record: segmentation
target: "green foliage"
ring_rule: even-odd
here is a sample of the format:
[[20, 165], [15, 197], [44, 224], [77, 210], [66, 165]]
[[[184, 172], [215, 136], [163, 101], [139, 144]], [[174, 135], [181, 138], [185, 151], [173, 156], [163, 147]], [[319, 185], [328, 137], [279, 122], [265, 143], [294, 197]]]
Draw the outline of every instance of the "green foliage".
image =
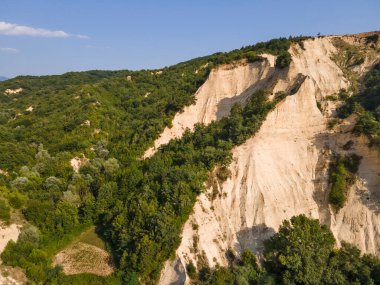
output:
[[192, 279], [195, 279], [197, 275], [195, 274], [197, 274], [196, 269], [193, 263], [191, 261], [190, 263], [186, 265], [186, 272], [188, 276]]
[[275, 66], [279, 68], [285, 68], [289, 66], [291, 62], [291, 54], [287, 51], [285, 51], [278, 56], [276, 60]]
[[333, 162], [330, 165], [330, 171], [329, 175], [330, 177], [331, 189], [329, 195], [329, 201], [335, 210], [337, 211], [343, 207], [346, 201], [346, 197], [350, 186], [354, 183], [355, 179], [355, 175], [358, 170], [361, 158], [355, 154], [351, 154], [343, 157], [338, 155], [334, 158]]
[[[188, 217], [197, 195], [202, 191], [209, 172], [219, 165], [218, 179], [226, 179], [229, 175], [227, 170], [232, 146], [241, 143], [258, 129], [266, 114], [280, 98], [271, 103], [267, 102], [265, 92], [259, 92], [245, 109], [235, 105], [230, 119], [226, 118], [207, 127], [198, 125], [194, 134], [187, 132], [182, 140], [173, 141], [150, 160], [142, 161], [137, 159], [172, 120], [174, 115], [195, 100], [193, 95], [206, 78], [213, 65], [244, 58], [250, 62], [261, 60], [260, 53], [265, 52], [279, 54], [289, 48], [290, 40], [278, 39], [233, 51], [196, 59], [157, 71], [135, 71], [71, 73], [60, 76], [34, 77], [20, 77], [0, 83], [0, 101], [3, 105], [0, 129], [0, 158], [1, 165], [12, 174], [5, 182], [9, 194], [5, 199], [11, 203], [12, 207], [20, 209], [27, 221], [36, 228], [26, 228], [19, 243], [5, 249], [4, 254], [9, 257], [5, 263], [12, 263], [11, 259], [21, 257], [20, 251], [26, 245], [46, 253], [47, 259], [62, 245], [79, 229], [93, 223], [100, 224], [102, 235], [113, 248], [121, 268], [131, 270], [128, 278], [134, 281], [134, 271], [146, 280], [152, 280], [156, 278], [163, 263], [172, 253], [179, 243], [181, 227]], [[31, 270], [30, 254], [25, 254], [26, 263], [19, 264], [33, 280], [54, 280], [46, 274], [56, 272], [43, 262]], [[70, 159], [84, 155], [90, 160], [75, 174], [70, 165]], [[9, 89], [24, 88], [19, 94], [5, 95], [4, 90]], [[33, 112], [24, 110], [33, 105]], [[46, 272], [37, 277], [39, 271]]]
[[273, 39], [267, 42], [260, 42], [254, 45], [250, 46], [242, 47], [241, 49], [237, 49], [230, 52], [224, 53], [217, 53], [209, 57], [209, 61], [215, 64], [225, 64], [234, 61], [246, 58], [250, 62], [260, 61], [264, 59], [259, 55], [263, 53], [267, 53], [275, 55], [279, 55], [287, 52], [292, 42], [297, 40], [299, 38], [279, 38], [277, 39]]
[[[8, 121], [0, 126], [0, 149], [4, 154], [11, 153], [13, 155], [0, 157], [1, 166], [13, 171], [16, 166], [29, 165], [34, 159], [34, 155], [39, 151], [37, 147], [41, 142], [55, 155], [67, 151], [75, 154], [82, 152], [89, 156], [94, 154], [91, 150], [92, 146], [100, 142], [109, 141], [114, 157], [118, 154], [118, 160], [133, 159], [149, 146], [166, 125], [170, 124], [174, 114], [194, 101], [193, 95], [209, 74], [210, 67], [200, 68], [208, 62], [208, 58], [202, 58], [163, 69], [161, 74], [146, 70], [133, 72], [129, 71], [109, 72], [101, 73], [104, 77], [83, 73], [73, 73], [60, 76], [34, 77], [18, 77], [0, 84], [0, 101], [7, 112], [3, 117]], [[5, 95], [4, 91], [9, 88], [14, 89], [20, 87], [24, 89], [21, 93], [12, 95]], [[101, 149], [95, 147], [96, 154], [103, 158], [109, 154], [98, 153], [106, 151], [103, 144]], [[24, 110], [30, 105], [35, 109], [31, 113]], [[126, 151], [126, 143], [130, 146]], [[146, 97], [147, 92], [152, 95]], [[133, 80], [128, 80], [128, 75]]]
[[380, 260], [373, 256], [369, 255], [362, 256], [359, 249], [343, 241], [340, 249], [334, 249], [335, 241], [334, 236], [327, 227], [319, 224], [318, 220], [310, 219], [303, 215], [293, 217], [290, 221], [285, 220], [276, 234], [264, 242], [264, 254], [263, 267], [258, 265], [254, 254], [246, 249], [242, 254], [241, 259], [237, 259], [227, 268], [222, 267], [210, 268], [200, 268], [198, 275], [192, 274], [193, 284], [245, 284], [268, 284], [321, 285], [352, 284], [379, 284], [380, 278]]
[[200, 269], [198, 275], [196, 275], [192, 278], [193, 284], [198, 284], [202, 285], [206, 284], [210, 285], [219, 284], [243, 285], [254, 284], [259, 284], [274, 285], [275, 279], [274, 281], [273, 277], [267, 274], [264, 268], [260, 268], [256, 262], [256, 258], [254, 254], [248, 250], [243, 251], [243, 260], [238, 260], [234, 263], [228, 268], [217, 266], [212, 269], [205, 267]]
[[38, 229], [34, 226], [29, 224], [25, 224], [27, 225], [24, 225], [20, 233], [18, 240], [23, 243], [30, 243], [34, 245], [35, 246], [37, 246], [39, 242], [39, 234]]
[[349, 80], [350, 85], [347, 91], [354, 93], [358, 93], [358, 74], [352, 68], [363, 63], [365, 59], [365, 54], [358, 46], [352, 45], [340, 38], [334, 38], [333, 43], [338, 50], [338, 52], [333, 55], [332, 58], [341, 69], [343, 72], [345, 78]]
[[356, 123], [354, 131], [359, 134], [362, 133], [366, 135], [370, 138], [371, 144], [380, 147], [380, 123], [379, 119], [376, 118], [373, 113], [368, 111], [363, 111], [359, 116]]
[[362, 257], [359, 249], [343, 241], [341, 249], [332, 252], [329, 260], [328, 267], [324, 276], [326, 284], [377, 284], [379, 280], [375, 283], [371, 275], [375, 268], [379, 265], [379, 261], [372, 257], [366, 256]]
[[340, 66], [349, 67], [351, 67], [363, 63], [365, 59], [365, 57], [363, 53], [359, 48], [359, 47], [352, 45], [344, 41], [343, 39], [339, 38], [334, 38], [333, 41], [334, 45], [341, 51], [334, 55], [334, 58]]
[[[175, 114], [195, 101], [194, 93], [204, 82], [213, 66], [243, 59], [252, 62], [264, 60], [259, 54], [270, 53], [278, 56], [276, 66], [283, 69], [292, 62], [288, 50], [293, 42], [303, 47], [303, 37], [277, 39], [232, 51], [199, 58], [160, 70], [124, 71], [94, 71], [42, 77], [19, 77], [0, 83], [0, 101], [2, 108], [0, 116], [0, 164], [11, 176], [1, 179], [4, 214], [12, 208], [19, 209], [30, 224], [24, 227], [17, 243], [10, 242], [2, 254], [3, 263], [24, 268], [29, 279], [37, 283], [54, 284], [126, 284], [153, 283], [157, 278], [164, 261], [172, 256], [180, 241], [180, 232], [192, 209], [198, 194], [204, 190], [204, 183], [214, 169], [220, 182], [227, 179], [232, 147], [240, 144], [257, 131], [268, 113], [287, 94], [277, 94], [273, 102], [268, 102], [265, 92], [261, 91], [253, 95], [245, 107], [234, 105], [230, 116], [208, 126], [196, 125], [194, 133], [187, 131], [181, 140], [174, 140], [159, 150], [155, 156], [144, 161], [138, 159], [164, 129], [169, 126]], [[51, 257], [82, 231], [93, 223], [97, 224], [101, 235], [112, 250], [121, 271], [109, 277], [99, 277], [88, 274], [65, 276], [59, 267], [51, 268]], [[243, 253], [241, 260], [229, 253], [231, 268], [203, 269], [197, 276], [194, 266], [188, 265], [188, 271], [199, 284], [274, 284], [281, 274], [274, 276], [258, 266], [254, 255], [248, 251]], [[314, 278], [321, 272], [309, 265], [309, 259], [321, 253], [305, 253], [306, 269], [294, 278], [300, 280], [310, 273]], [[77, 174], [71, 169], [70, 160], [75, 156], [89, 158]], [[294, 253], [284, 257], [289, 272], [298, 274], [298, 267], [292, 263]], [[24, 88], [20, 94], [5, 95], [4, 90], [9, 89]], [[371, 279], [378, 273], [368, 261]], [[302, 247], [293, 249], [295, 253], [302, 253], [306, 246]], [[29, 106], [33, 106], [33, 112], [25, 111]], [[343, 271], [341, 264], [335, 270]], [[375, 110], [370, 110], [372, 115], [376, 116]], [[346, 168], [351, 169], [352, 165], [347, 163]], [[311, 238], [307, 233], [302, 238]]]
[[362, 85], [362, 89], [360, 93], [347, 99], [345, 103], [338, 110], [338, 116], [341, 118], [345, 118], [353, 114], [357, 114], [357, 121], [354, 130], [355, 134], [363, 134], [367, 136], [373, 146], [380, 148], [380, 72], [380, 64], [377, 64], [372, 70], [368, 72], [364, 78]]
[[110, 276], [102, 277], [104, 276], [97, 276], [93, 274], [83, 274], [69, 275], [65, 275], [59, 271], [53, 274], [47, 278], [46, 284], [57, 285], [68, 285], [66, 284], [75, 285], [81, 285], [85, 284], [98, 285], [120, 285], [124, 284], [133, 285], [138, 285], [141, 283], [136, 283], [137, 280], [129, 280], [124, 283], [121, 279], [120, 273], [113, 274]]
[[104, 166], [105, 173], [110, 176], [112, 176], [116, 175], [120, 167], [118, 162], [115, 158], [111, 158], [105, 161], [103, 166]]
[[[38, 151], [38, 145], [42, 143], [55, 156], [62, 152], [83, 153], [90, 157], [95, 154], [90, 148], [108, 140], [109, 151], [102, 145], [93, 148], [99, 158], [106, 158], [110, 154], [121, 162], [127, 163], [143, 153], [165, 127], [170, 124], [175, 113], [180, 111], [195, 100], [193, 95], [206, 78], [211, 68], [215, 65], [245, 58], [250, 62], [261, 60], [260, 54], [265, 52], [280, 55], [288, 50], [293, 39], [280, 38], [246, 47], [226, 53], [218, 53], [210, 56], [199, 58], [162, 69], [161, 72], [146, 70], [132, 72], [127, 70], [114, 72], [104, 71], [94, 71], [75, 73], [68, 73], [60, 76], [28, 77], [18, 77], [0, 83], [0, 100], [3, 110], [0, 116], [0, 152], [4, 155], [0, 156], [0, 165], [9, 170], [14, 170], [23, 165], [29, 165]], [[4, 94], [5, 89], [24, 88], [19, 94], [8, 95]], [[34, 108], [32, 112], [24, 110], [30, 106]], [[46, 164], [48, 169], [50, 164]]]
[[196, 198], [204, 189], [204, 183], [208, 177], [208, 172], [213, 170], [215, 166], [224, 166], [230, 163], [231, 156], [230, 151], [233, 146], [240, 144], [258, 130], [267, 113], [274, 107], [277, 101], [268, 102], [266, 92], [260, 91], [253, 95], [245, 107], [235, 105], [229, 118], [224, 118], [207, 126], [196, 125], [194, 133], [186, 132], [181, 140], [172, 140], [168, 145], [164, 146], [151, 158], [142, 162], [138, 167], [132, 167], [122, 175], [122, 181], [118, 193], [115, 187], [102, 188], [100, 194], [105, 191], [112, 197], [119, 197], [123, 200], [116, 200], [112, 205], [102, 199], [101, 209], [109, 208], [102, 221], [106, 238], [112, 240], [119, 258], [121, 269], [131, 269], [137, 272], [142, 276], [149, 279], [157, 278], [163, 262], [171, 256], [180, 241], [179, 237], [183, 223], [187, 220]]
[[10, 241], [1, 255], [3, 262], [9, 265], [14, 266], [18, 266], [22, 268], [26, 269], [27, 276], [33, 281], [40, 282], [44, 280], [46, 276], [45, 269], [48, 265], [48, 261], [47, 256], [45, 252], [41, 250], [36, 248], [32, 243], [26, 242], [16, 242]]
[[0, 220], [4, 222], [9, 223], [10, 219], [10, 208], [6, 200], [2, 199], [0, 199]]
[[248, 62], [252, 63], [255, 62], [264, 60], [264, 58], [262, 56], [258, 55], [254, 52], [252, 51], [253, 52], [249, 52], [245, 54], [245, 56]]
[[264, 254], [266, 259], [267, 267], [285, 284], [320, 284], [325, 270], [330, 253], [334, 247], [335, 241], [334, 237], [328, 228], [319, 224], [318, 220], [311, 220], [302, 215], [294, 217], [289, 221], [284, 221], [277, 234], [268, 240], [264, 242], [265, 248]]
[[[3, 254], [5, 264], [21, 266], [31, 280], [42, 283], [58, 284], [88, 282], [106, 282], [92, 276], [64, 277], [59, 268], [51, 268], [50, 261], [52, 256], [82, 230], [94, 223], [98, 225], [102, 235], [115, 254], [118, 265], [124, 272], [116, 279], [131, 284], [139, 282], [137, 276], [144, 282], [153, 282], [157, 277], [164, 261], [173, 254], [180, 241], [180, 232], [191, 211], [198, 194], [203, 191], [209, 172], [217, 168], [217, 179], [224, 180], [230, 175], [227, 167], [231, 160], [231, 147], [242, 143], [258, 130], [266, 115], [285, 94], [268, 103], [265, 92], [258, 92], [244, 108], [238, 105], [233, 107], [230, 118], [225, 118], [208, 126], [197, 125], [194, 133], [186, 132], [182, 140], [174, 140], [164, 147], [151, 159], [144, 161], [138, 159], [165, 128], [170, 125], [175, 114], [195, 101], [194, 94], [206, 79], [213, 66], [242, 59], [252, 62], [264, 60], [259, 54], [268, 53], [280, 56], [286, 54], [292, 42], [302, 42], [303, 37], [276, 39], [225, 53], [219, 53], [185, 62], [161, 70], [121, 71], [92, 71], [40, 77], [22, 76], [0, 83], [0, 101], [2, 108], [0, 115], [0, 166], [11, 175], [1, 178], [3, 209], [5, 219], [11, 207], [19, 210], [30, 224], [23, 229], [19, 242], [8, 245]], [[89, 161], [77, 172], [73, 171], [69, 161], [75, 157], [86, 157]], [[5, 94], [5, 89], [24, 88], [19, 94]], [[30, 106], [34, 107], [32, 111], [25, 110]]]

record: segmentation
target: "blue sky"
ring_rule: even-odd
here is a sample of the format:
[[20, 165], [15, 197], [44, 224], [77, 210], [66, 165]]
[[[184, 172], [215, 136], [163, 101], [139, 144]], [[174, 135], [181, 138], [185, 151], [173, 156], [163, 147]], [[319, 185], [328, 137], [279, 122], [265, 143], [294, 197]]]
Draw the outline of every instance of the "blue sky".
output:
[[188, 0], [137, 1], [119, 0], [0, 0], [0, 74], [9, 77], [29, 74], [33, 75], [58, 74], [70, 71], [79, 71], [93, 69], [139, 69], [158, 68], [196, 57], [220, 51], [226, 51], [246, 45], [276, 37], [293, 35], [342, 34], [376, 30], [380, 30], [380, 0], [374, 0], [276, 0]]

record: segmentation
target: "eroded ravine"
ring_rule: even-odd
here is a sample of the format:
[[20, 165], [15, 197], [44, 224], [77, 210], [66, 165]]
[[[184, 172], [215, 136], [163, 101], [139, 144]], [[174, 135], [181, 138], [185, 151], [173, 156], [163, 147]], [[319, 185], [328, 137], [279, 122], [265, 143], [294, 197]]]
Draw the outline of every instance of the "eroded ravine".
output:
[[[349, 84], [342, 71], [332, 59], [332, 55], [337, 52], [332, 42], [334, 37], [321, 38], [306, 40], [303, 47], [296, 44], [291, 47], [292, 62], [285, 75], [273, 67], [273, 62], [267, 73], [271, 72], [267, 79], [255, 77], [250, 86], [272, 87], [273, 92], [296, 90], [292, 95], [288, 96], [269, 113], [258, 133], [243, 144], [233, 149], [233, 161], [229, 168], [231, 176], [218, 187], [219, 195], [214, 199], [210, 199], [213, 189], [200, 195], [190, 218], [184, 227], [181, 244], [177, 251], [177, 260], [167, 262], [161, 276], [160, 284], [182, 284], [186, 278], [185, 265], [191, 261], [196, 265], [207, 264], [211, 266], [228, 264], [225, 255], [226, 250], [233, 249], [239, 253], [242, 249], [249, 248], [255, 251], [260, 251], [262, 241], [277, 231], [282, 221], [298, 214], [305, 214], [310, 217], [317, 218], [330, 227], [338, 241], [344, 240], [356, 245], [364, 252], [379, 254], [380, 244], [380, 211], [376, 204], [380, 199], [380, 178], [379, 171], [380, 157], [377, 151], [369, 148], [365, 139], [355, 137], [347, 130], [329, 130], [327, 124], [330, 115], [334, 110], [334, 105], [329, 106], [325, 112], [321, 112], [317, 104], [328, 96], [339, 93], [342, 88], [347, 88]], [[337, 215], [329, 208], [327, 199], [328, 195], [327, 167], [329, 158], [332, 152], [344, 153], [342, 146], [349, 140], [354, 140], [354, 146], [347, 152], [354, 152], [363, 157], [359, 170], [357, 182], [351, 188], [346, 205]], [[184, 117], [176, 116], [177, 122], [173, 122], [173, 128], [181, 125], [181, 118], [190, 130], [193, 126], [190, 120], [207, 123], [216, 118], [215, 104], [207, 105], [207, 101], [197, 101], [198, 107]], [[366, 61], [360, 70], [368, 70], [375, 61]], [[211, 86], [223, 85], [223, 77], [219, 77]], [[162, 139], [157, 146], [166, 142]], [[209, 109], [211, 116], [205, 116]], [[179, 132], [175, 137], [179, 137], [183, 133]], [[343, 40], [351, 41], [348, 37]]]
[[234, 103], [240, 102], [241, 103], [248, 99], [254, 92], [260, 89], [268, 88], [273, 82], [272, 75], [274, 71], [274, 56], [270, 55], [263, 55], [265, 60], [252, 63], [242, 62], [231, 64], [222, 65], [212, 70], [207, 80], [199, 89], [195, 95], [196, 99], [196, 103], [192, 105], [185, 107], [183, 112], [177, 114], [173, 120], [171, 128], [166, 127], [160, 137], [155, 141], [154, 146], [147, 150], [144, 155], [144, 158], [148, 158], [154, 154], [160, 146], [166, 144], [172, 139], [181, 137], [187, 128], [193, 130], [195, 123], [209, 124], [213, 121], [229, 115], [230, 110]]

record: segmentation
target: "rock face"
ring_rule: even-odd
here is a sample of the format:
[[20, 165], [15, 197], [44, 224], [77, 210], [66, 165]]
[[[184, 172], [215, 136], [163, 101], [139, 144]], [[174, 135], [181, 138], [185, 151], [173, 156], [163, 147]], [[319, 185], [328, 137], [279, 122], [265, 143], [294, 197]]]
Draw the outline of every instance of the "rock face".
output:
[[271, 55], [264, 55], [266, 59], [262, 62], [248, 63], [243, 62], [234, 64], [224, 65], [212, 70], [207, 80], [199, 89], [195, 95], [197, 99], [195, 104], [185, 108], [183, 112], [176, 115], [173, 121], [171, 129], [167, 127], [156, 141], [154, 146], [145, 152], [144, 159], [152, 156], [161, 145], [168, 143], [171, 139], [181, 137], [187, 128], [193, 130], [195, 123], [201, 123], [208, 124], [215, 120], [229, 115], [230, 110], [233, 104], [237, 102], [243, 102], [250, 97], [252, 93], [260, 89], [270, 87], [272, 81], [268, 79], [274, 71], [274, 57]]
[[19, 88], [15, 89], [6, 89], [4, 93], [6, 95], [18, 94], [19, 93], [23, 91], [23, 88]]
[[[378, 150], [370, 149], [365, 138], [354, 136], [349, 132], [355, 121], [351, 119], [335, 129], [328, 129], [327, 124], [336, 106], [327, 101], [326, 97], [337, 93], [350, 84], [337, 64], [332, 60], [332, 56], [338, 52], [333, 43], [336, 36], [304, 40], [303, 47], [294, 43], [290, 50], [292, 61], [287, 71], [274, 68], [274, 56], [269, 56], [261, 63], [222, 66], [212, 71], [207, 81], [197, 92], [197, 102], [175, 117], [172, 129], [167, 128], [156, 142], [155, 147], [146, 152], [145, 157], [152, 155], [159, 146], [181, 136], [186, 128], [193, 129], [194, 124], [200, 122], [207, 124], [228, 114], [233, 103], [243, 102], [257, 90], [262, 88], [271, 89], [273, 94], [281, 90], [291, 93], [270, 112], [258, 133], [243, 144], [233, 149], [233, 161], [229, 168], [231, 175], [224, 183], [215, 185], [199, 196], [193, 212], [183, 230], [181, 244], [177, 250], [177, 260], [166, 262], [159, 284], [183, 284], [186, 273], [177, 268], [183, 268], [191, 261], [194, 265], [207, 264], [211, 266], [228, 264], [225, 255], [226, 250], [232, 249], [239, 253], [248, 247], [260, 255], [263, 240], [275, 233], [284, 219], [300, 214], [319, 219], [330, 227], [339, 242], [345, 240], [358, 246], [362, 251], [380, 255], [380, 156]], [[351, 187], [347, 203], [336, 215], [330, 208], [328, 202], [329, 190], [327, 168], [332, 152], [343, 153], [355, 153], [363, 157], [359, 169], [357, 182]], [[367, 57], [356, 70], [361, 76], [380, 60], [378, 53]], [[363, 45], [365, 34], [339, 37], [349, 44]], [[350, 150], [344, 150], [342, 146], [350, 140], [354, 143]], [[326, 107], [324, 111], [319, 110], [322, 101]], [[220, 194], [211, 198], [215, 190]]]

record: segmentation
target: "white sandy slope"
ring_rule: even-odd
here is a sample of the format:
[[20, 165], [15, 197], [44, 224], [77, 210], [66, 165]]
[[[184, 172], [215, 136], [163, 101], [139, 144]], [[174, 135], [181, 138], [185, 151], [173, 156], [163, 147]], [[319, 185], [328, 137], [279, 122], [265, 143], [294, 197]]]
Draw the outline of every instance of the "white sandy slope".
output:
[[7, 244], [10, 240], [17, 241], [19, 235], [21, 226], [16, 224], [12, 224], [8, 226], [3, 224], [1, 224], [0, 227], [0, 253], [3, 251]]
[[[332, 38], [319, 38], [304, 42], [305, 51], [296, 45], [291, 48], [292, 62], [286, 77], [279, 80], [274, 88], [274, 92], [288, 90], [299, 74], [307, 76], [298, 91], [281, 102], [267, 117], [258, 133], [243, 144], [233, 149], [233, 161], [230, 167], [231, 177], [219, 186], [220, 196], [211, 202], [207, 194], [201, 194], [194, 208], [194, 212], [184, 227], [181, 244], [177, 251], [177, 261], [184, 265], [191, 261], [195, 264], [202, 261], [213, 267], [217, 264], [226, 265], [225, 251], [231, 247], [238, 253], [248, 247], [256, 252], [260, 250], [262, 240], [273, 234], [284, 220], [298, 214], [305, 214], [310, 217], [317, 218], [329, 225], [338, 240], [345, 240], [356, 245], [363, 251], [377, 254], [380, 247], [380, 216], [375, 201], [380, 201], [375, 190], [380, 188], [379, 171], [380, 157], [370, 150], [364, 142], [351, 137], [355, 143], [352, 151], [364, 156], [359, 172], [359, 181], [352, 187], [347, 204], [337, 215], [333, 214], [327, 203], [328, 191], [326, 168], [331, 150], [342, 152], [341, 146], [349, 139], [347, 134], [337, 135], [326, 128], [327, 119], [317, 107], [317, 102], [347, 86], [343, 73], [330, 57], [337, 51], [331, 42]], [[173, 268], [167, 261], [160, 280], [160, 284], [184, 284], [173, 281], [185, 278], [187, 274], [183, 273], [173, 279]], [[194, 238], [198, 240], [197, 252], [194, 249]], [[198, 224], [197, 229], [192, 224]]]
[[144, 158], [148, 158], [154, 154], [160, 146], [167, 143], [172, 139], [181, 137], [187, 128], [193, 130], [195, 123], [209, 124], [213, 121], [229, 115], [232, 105], [237, 102], [243, 103], [254, 92], [260, 89], [268, 87], [271, 82], [268, 78], [274, 70], [274, 56], [270, 55], [263, 55], [266, 59], [262, 62], [230, 64], [220, 66], [211, 71], [206, 81], [195, 94], [196, 100], [195, 104], [185, 107], [183, 112], [176, 114], [171, 129], [167, 127], [155, 142], [153, 147], [149, 148], [144, 154]]
[[354, 153], [363, 157], [362, 158], [358, 173], [359, 178], [350, 190], [348, 200], [343, 209], [341, 209], [337, 215], [331, 215], [330, 220], [330, 226], [338, 241], [344, 240], [352, 243], [359, 247], [364, 252], [371, 253], [380, 256], [380, 162], [380, 154], [377, 149], [368, 147], [368, 140], [364, 137], [356, 137], [350, 134], [344, 133], [340, 133], [334, 136], [335, 147], [342, 153], [346, 152], [342, 150], [342, 146], [349, 140], [354, 142], [353, 146], [348, 152]]

